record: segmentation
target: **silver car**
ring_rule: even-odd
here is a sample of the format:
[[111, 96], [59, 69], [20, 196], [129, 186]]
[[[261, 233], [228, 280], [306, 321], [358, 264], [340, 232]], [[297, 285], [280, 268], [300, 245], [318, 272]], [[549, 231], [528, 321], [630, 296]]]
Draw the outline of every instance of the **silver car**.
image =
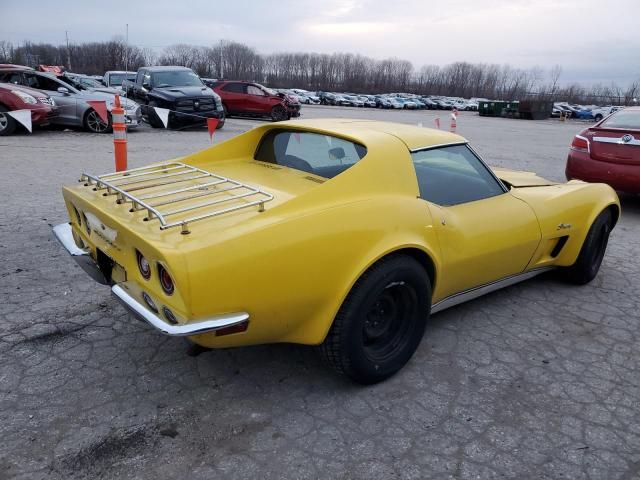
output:
[[[108, 111], [112, 110], [115, 99], [114, 95], [102, 92], [86, 90], [81, 91], [60, 80], [54, 75], [24, 68], [0, 68], [0, 81], [22, 85], [41, 90], [54, 99], [55, 103], [58, 107], [57, 115], [51, 123], [68, 126], [82, 127], [89, 131], [96, 133], [106, 133], [111, 131], [111, 124], [103, 122], [95, 110], [86, 101], [105, 101]], [[121, 102], [125, 111], [125, 120], [129, 128], [135, 128], [140, 125], [142, 117], [140, 106], [134, 101], [122, 98]]]

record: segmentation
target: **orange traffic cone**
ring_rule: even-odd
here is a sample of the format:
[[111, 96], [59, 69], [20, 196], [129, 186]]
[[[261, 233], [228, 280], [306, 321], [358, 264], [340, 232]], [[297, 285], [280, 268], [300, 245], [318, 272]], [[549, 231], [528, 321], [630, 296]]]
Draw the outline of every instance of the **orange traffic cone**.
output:
[[127, 140], [124, 110], [121, 106], [119, 95], [116, 95], [114, 107], [112, 109], [112, 125], [114, 140], [115, 167], [117, 172], [127, 170]]

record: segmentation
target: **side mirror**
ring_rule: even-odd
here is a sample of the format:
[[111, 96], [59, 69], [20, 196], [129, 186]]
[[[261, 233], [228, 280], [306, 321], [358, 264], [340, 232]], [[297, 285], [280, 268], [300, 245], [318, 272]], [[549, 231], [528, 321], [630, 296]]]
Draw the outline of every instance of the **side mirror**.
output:
[[57, 90], [57, 92], [62, 94], [65, 95], [69, 95], [70, 93], [70, 91], [65, 87], [59, 87]]
[[151, 83], [147, 81], [142, 83], [142, 87], [148, 91], [150, 91], [152, 88], [150, 84]]
[[346, 157], [346, 153], [342, 147], [337, 147], [329, 150], [329, 154], [332, 159], [342, 160]]

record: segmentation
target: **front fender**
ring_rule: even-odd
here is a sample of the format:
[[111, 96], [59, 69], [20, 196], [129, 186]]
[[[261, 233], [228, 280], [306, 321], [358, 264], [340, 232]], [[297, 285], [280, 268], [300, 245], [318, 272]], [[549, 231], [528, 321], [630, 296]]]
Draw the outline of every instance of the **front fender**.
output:
[[[527, 202], [534, 210], [538, 218], [542, 235], [540, 245], [531, 260], [528, 269], [546, 266], [569, 266], [575, 263], [590, 227], [597, 216], [606, 208], [613, 207], [620, 213], [620, 203], [617, 195], [613, 189], [606, 184], [586, 183], [579, 181], [572, 181], [565, 184], [549, 186], [518, 188], [512, 189], [513, 195]], [[566, 243], [557, 256], [550, 255], [561, 237], [567, 237]]]

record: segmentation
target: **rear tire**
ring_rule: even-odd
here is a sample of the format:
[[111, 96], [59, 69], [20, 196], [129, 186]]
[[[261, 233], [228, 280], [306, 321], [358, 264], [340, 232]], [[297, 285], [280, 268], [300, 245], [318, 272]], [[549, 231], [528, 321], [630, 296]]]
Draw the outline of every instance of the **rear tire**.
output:
[[10, 111], [5, 107], [0, 104], [0, 136], [7, 136], [13, 134], [16, 128], [17, 124], [16, 120], [5, 112]]
[[593, 222], [588, 232], [577, 259], [575, 263], [564, 270], [564, 276], [570, 282], [579, 285], [583, 285], [592, 281], [596, 276], [600, 268], [606, 249], [613, 222], [611, 211], [608, 209], [600, 213]]
[[324, 341], [318, 348], [326, 363], [336, 371], [361, 384], [371, 384], [379, 382], [393, 375], [409, 361], [421, 341], [429, 315], [431, 300], [431, 287], [428, 275], [422, 266], [411, 258], [403, 255], [395, 255], [383, 259], [368, 270], [355, 284], [342, 305]]
[[594, 118], [595, 121], [598, 122], [602, 120], [603, 119], [603, 115], [601, 114], [596, 114]]

